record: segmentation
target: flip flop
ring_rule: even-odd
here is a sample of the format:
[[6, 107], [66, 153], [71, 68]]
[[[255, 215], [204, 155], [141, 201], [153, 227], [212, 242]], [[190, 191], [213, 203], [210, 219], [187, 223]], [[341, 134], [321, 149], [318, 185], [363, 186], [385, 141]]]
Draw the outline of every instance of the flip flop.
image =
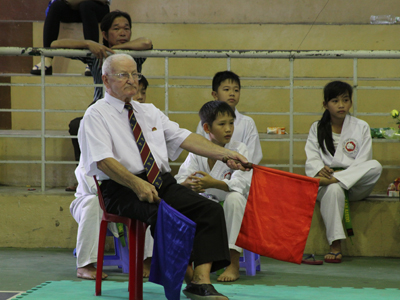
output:
[[341, 257], [339, 260], [337, 257], [339, 255], [341, 255], [341, 252], [333, 253], [334, 252], [330, 252], [327, 254], [334, 255], [335, 257], [335, 259], [326, 259], [325, 257], [324, 261], [327, 263], [341, 263], [342, 261]]
[[303, 256], [302, 263], [312, 265], [322, 265], [323, 263], [323, 261], [321, 260], [315, 260], [315, 258], [314, 254], [304, 254]]

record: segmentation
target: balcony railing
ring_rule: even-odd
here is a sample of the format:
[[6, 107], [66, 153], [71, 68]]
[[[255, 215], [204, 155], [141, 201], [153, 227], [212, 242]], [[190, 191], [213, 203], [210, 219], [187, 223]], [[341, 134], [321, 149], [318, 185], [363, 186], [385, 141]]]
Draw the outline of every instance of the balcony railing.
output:
[[[284, 141], [289, 143], [289, 151], [288, 164], [265, 164], [270, 167], [286, 167], [291, 171], [295, 168], [304, 167], [304, 165], [295, 164], [293, 160], [293, 146], [295, 141], [303, 141], [307, 138], [305, 134], [294, 135], [294, 116], [309, 115], [320, 115], [320, 113], [308, 112], [295, 112], [294, 107], [294, 91], [300, 89], [316, 89], [321, 90], [323, 86], [299, 86], [294, 84], [295, 80], [322, 80], [326, 82], [328, 78], [302, 78], [294, 76], [294, 61], [299, 59], [303, 60], [324, 59], [353, 60], [353, 73], [351, 77], [339, 78], [351, 82], [354, 89], [353, 96], [353, 116], [388, 116], [388, 113], [382, 113], [376, 112], [372, 113], [358, 112], [357, 105], [357, 91], [362, 90], [400, 90], [400, 86], [359, 86], [359, 80], [364, 78], [358, 77], [358, 59], [400, 59], [400, 51], [249, 51], [201, 50], [162, 50], [140, 51], [116, 51], [117, 53], [126, 53], [135, 57], [151, 57], [164, 58], [164, 76], [147, 76], [151, 79], [164, 79], [164, 84], [151, 86], [164, 89], [164, 99], [165, 107], [164, 111], [165, 115], [182, 114], [197, 114], [197, 111], [174, 111], [169, 109], [169, 88], [210, 88], [209, 85], [174, 85], [169, 83], [170, 79], [211, 79], [211, 77], [185, 76], [169, 76], [169, 58], [211, 58], [226, 59], [226, 69], [231, 70], [231, 59], [278, 59], [287, 60], [289, 65], [289, 76], [276, 78], [266, 77], [241, 77], [242, 81], [250, 80], [254, 81], [261, 80], [283, 80], [289, 83], [285, 85], [273, 86], [243, 85], [242, 89], [280, 89], [289, 90], [289, 111], [283, 112], [265, 112], [249, 111], [241, 112], [248, 115], [280, 115], [289, 117], [288, 135], [271, 137], [270, 135], [260, 134], [261, 140], [275, 142]], [[41, 160], [0, 160], [0, 164], [10, 163], [15, 164], [21, 163], [28, 164], [41, 164], [41, 190], [44, 191], [46, 187], [46, 164], [76, 164], [76, 161], [51, 161], [46, 159], [45, 148], [47, 138], [72, 138], [64, 132], [46, 130], [46, 113], [61, 112], [84, 112], [84, 110], [46, 109], [46, 87], [85, 86], [95, 86], [91, 84], [63, 84], [47, 83], [43, 69], [40, 83], [0, 83], [0, 86], [37, 86], [41, 88], [41, 109], [0, 109], [0, 112], [36, 112], [41, 114], [41, 130], [37, 131], [0, 130], [0, 137], [41, 138]], [[44, 56], [83, 57], [92, 56], [89, 50], [56, 49], [40, 48], [0, 47], [0, 56], [41, 56], [41, 62], [44, 66]], [[369, 81], [379, 81], [383, 80], [398, 81], [400, 78], [368, 78]], [[395, 165], [385, 165], [384, 168], [399, 168]], [[374, 140], [374, 142], [394, 142], [390, 140]], [[16, 74], [6, 74], [12, 76]]]

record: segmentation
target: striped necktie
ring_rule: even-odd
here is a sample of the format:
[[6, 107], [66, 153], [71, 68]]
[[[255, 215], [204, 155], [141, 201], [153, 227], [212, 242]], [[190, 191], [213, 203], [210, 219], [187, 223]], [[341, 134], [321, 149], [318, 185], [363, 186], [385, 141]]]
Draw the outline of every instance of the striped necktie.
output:
[[128, 111], [128, 115], [131, 127], [140, 153], [147, 176], [149, 182], [155, 186], [155, 187], [160, 188], [162, 184], [162, 180], [160, 171], [150, 150], [146, 142], [141, 129], [140, 125], [138, 124], [134, 114], [132, 105], [129, 103], [124, 106]]

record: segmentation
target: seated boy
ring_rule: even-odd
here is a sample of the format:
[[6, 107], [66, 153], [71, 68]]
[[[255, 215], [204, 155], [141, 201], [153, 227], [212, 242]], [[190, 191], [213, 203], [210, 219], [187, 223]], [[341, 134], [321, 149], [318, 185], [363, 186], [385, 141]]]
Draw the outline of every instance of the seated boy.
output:
[[[248, 147], [248, 155], [247, 157], [249, 161], [258, 165], [262, 158], [262, 151], [260, 143], [258, 131], [254, 121], [251, 117], [240, 114], [235, 107], [239, 104], [241, 85], [239, 76], [233, 72], [229, 71], [222, 71], [215, 74], [212, 83], [212, 95], [215, 100], [223, 101], [229, 104], [230, 107], [234, 110], [236, 117], [234, 124], [235, 130], [232, 139], [243, 143]], [[196, 131], [195, 132], [208, 138], [207, 134], [204, 130], [200, 120]]]
[[149, 84], [147, 80], [143, 74], [140, 80], [139, 81], [139, 86], [137, 94], [133, 97], [133, 99], [141, 103], [145, 103], [146, 101], [146, 94], [147, 88]]
[[[239, 260], [242, 249], [235, 245], [240, 229], [246, 204], [251, 181], [252, 171], [248, 172], [238, 171], [233, 170], [221, 162], [190, 153], [185, 161], [181, 166], [178, 173], [175, 177], [177, 182], [210, 199], [219, 202], [224, 202], [223, 207], [226, 221], [230, 253], [231, 257], [231, 263], [222, 274], [218, 277], [217, 281], [236, 281], [239, 277]], [[225, 102], [221, 101], [210, 101], [203, 105], [199, 113], [204, 130], [208, 135], [210, 140], [214, 143], [221, 146], [238, 152], [246, 157], [249, 153], [245, 144], [231, 139], [234, 132], [234, 125], [235, 113], [231, 107]]]

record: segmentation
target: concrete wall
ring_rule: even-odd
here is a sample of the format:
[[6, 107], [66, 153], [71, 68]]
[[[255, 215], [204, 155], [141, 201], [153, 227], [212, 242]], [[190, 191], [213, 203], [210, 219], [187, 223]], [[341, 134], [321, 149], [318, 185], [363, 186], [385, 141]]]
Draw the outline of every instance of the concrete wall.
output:
[[[342, 252], [344, 256], [369, 256], [400, 257], [398, 247], [400, 243], [400, 204], [397, 198], [397, 201], [366, 201], [350, 202], [350, 209], [351, 217], [354, 233], [352, 239], [348, 238], [342, 242]], [[324, 255], [330, 250], [326, 239], [325, 228], [320, 212], [320, 203], [317, 202], [315, 208], [310, 232], [306, 243], [305, 253], [313, 253], [319, 255]]]
[[369, 23], [370, 15], [389, 14], [400, 15], [400, 8], [395, 0], [380, 1], [366, 0], [354, 0], [350, 1], [342, 0], [329, 1], [323, 0], [252, 0], [243, 1], [239, 0], [223, 1], [204, 0], [200, 1], [176, 0], [141, 0], [135, 1], [113, 0], [112, 9], [119, 9], [131, 13], [134, 20], [141, 23], [204, 23], [247, 24], [251, 23], [304, 24], [364, 24]]
[[12, 189], [14, 190], [2, 191], [0, 194], [0, 204], [2, 208], [0, 215], [0, 226], [2, 230], [0, 234], [0, 247], [44, 248], [48, 247], [65, 248], [75, 248], [77, 228], [77, 224], [70, 214], [69, 206], [73, 198], [72, 193], [56, 194], [42, 194], [36, 191], [26, 193], [21, 190]]

